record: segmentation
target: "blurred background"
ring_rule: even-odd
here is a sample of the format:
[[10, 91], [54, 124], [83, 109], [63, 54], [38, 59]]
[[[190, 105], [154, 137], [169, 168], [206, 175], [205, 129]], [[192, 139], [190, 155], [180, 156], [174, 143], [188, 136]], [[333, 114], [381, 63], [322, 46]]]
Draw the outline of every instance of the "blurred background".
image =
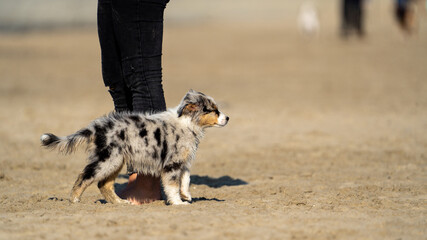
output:
[[[305, 5], [310, 5], [314, 7], [318, 15], [319, 22], [324, 32], [336, 31], [337, 27], [341, 25], [342, 5], [345, 0], [307, 0], [289, 1], [269, 0], [265, 1], [257, 0], [236, 0], [231, 3], [225, 0], [219, 0], [214, 2], [206, 0], [194, 1], [188, 0], [170, 1], [165, 18], [169, 26], [173, 24], [187, 24], [191, 25], [212, 22], [227, 24], [276, 24], [288, 28], [296, 28], [295, 23]], [[0, 30], [5, 31], [16, 31], [71, 27], [96, 27], [96, 11], [97, 1], [72, 0], [41, 0], [36, 2], [29, 0], [18, 0], [12, 1], [0, 0]], [[416, 7], [417, 31], [426, 32], [425, 27], [419, 27], [425, 25], [425, 12], [426, 4], [424, 0], [350, 0], [349, 2], [364, 2], [366, 27], [371, 30], [370, 34], [378, 33], [379, 29], [391, 29], [395, 23], [395, 6], [397, 2], [409, 2]]]
[[[405, 112], [411, 106], [417, 109], [425, 104], [425, 98], [421, 92], [425, 91], [427, 22], [425, 1], [379, 0], [318, 0], [314, 1], [252, 0], [217, 1], [199, 0], [172, 0], [166, 7], [163, 57], [164, 77], [164, 87], [168, 106], [175, 106], [190, 87], [205, 92], [225, 102], [224, 106], [237, 110], [255, 108], [264, 114], [269, 114], [273, 125], [295, 113], [306, 112], [310, 113], [329, 111], [336, 113], [353, 110], [375, 113], [392, 110], [399, 104]], [[0, 72], [3, 109], [19, 114], [23, 110], [23, 120], [28, 112], [43, 111], [69, 115], [84, 110], [90, 116], [81, 116], [86, 120], [113, 110], [111, 98], [102, 83], [99, 46], [96, 25], [96, 1], [72, 0], [0, 0]], [[411, 2], [406, 25], [399, 21], [396, 14], [396, 3]], [[272, 133], [277, 142], [285, 132], [284, 128]], [[271, 139], [271, 135], [254, 133], [253, 137]], [[237, 112], [242, 121], [248, 117], [241, 115]], [[262, 144], [265, 139], [255, 143]]]
[[[199, 215], [221, 230], [232, 229], [235, 219], [209, 217], [209, 209], [237, 216], [245, 228], [236, 236], [263, 237], [261, 228], [283, 240], [280, 222], [287, 222], [286, 227], [295, 232], [294, 239], [309, 238], [331, 239], [347, 237], [381, 239], [385, 238], [420, 239], [426, 236], [427, 152], [427, 30], [426, 0], [412, 1], [405, 10], [400, 4], [406, 1], [378, 0], [348, 1], [344, 18], [344, 0], [171, 0], [166, 7], [163, 54], [163, 84], [168, 108], [175, 106], [190, 88], [203, 92], [214, 97], [231, 120], [226, 128], [210, 130], [201, 145], [193, 173], [217, 178], [224, 176], [241, 179], [250, 185], [234, 187], [234, 192], [223, 188], [214, 189], [200, 185], [193, 191], [195, 196], [225, 199], [227, 204], [205, 207]], [[102, 81], [100, 53], [96, 24], [97, 0], [0, 0], [0, 166], [0, 187], [9, 198], [1, 198], [3, 212], [21, 209], [29, 218], [4, 222], [2, 232], [12, 234], [8, 229], [14, 226], [24, 234], [37, 221], [48, 229], [55, 229], [67, 232], [70, 224], [53, 221], [62, 212], [54, 210], [46, 214], [51, 220], [30, 214], [39, 208], [48, 208], [55, 204], [47, 200], [53, 196], [66, 199], [71, 184], [83, 165], [83, 161], [58, 161], [58, 155], [39, 148], [39, 138], [42, 133], [70, 134], [96, 118], [113, 110], [113, 103]], [[106, 215], [101, 214], [99, 226], [114, 236], [124, 232], [127, 227], [117, 228], [104, 226]], [[82, 209], [90, 212], [92, 201], [77, 211], [70, 209], [68, 213], [72, 218]], [[85, 199], [96, 199], [97, 191], [94, 186]], [[27, 205], [27, 199], [39, 192], [33, 205]], [[203, 235], [207, 230], [202, 226], [197, 230], [188, 230]], [[198, 202], [195, 207], [202, 207], [213, 202]], [[57, 185], [54, 179], [64, 177], [64, 183]], [[84, 159], [84, 153], [78, 153], [76, 159]], [[191, 218], [195, 224], [206, 222]], [[247, 211], [248, 205], [259, 212]], [[86, 234], [76, 228], [72, 228], [77, 233]], [[116, 218], [121, 212], [113, 209]], [[315, 213], [308, 218], [304, 213]], [[168, 213], [163, 216], [169, 222]]]

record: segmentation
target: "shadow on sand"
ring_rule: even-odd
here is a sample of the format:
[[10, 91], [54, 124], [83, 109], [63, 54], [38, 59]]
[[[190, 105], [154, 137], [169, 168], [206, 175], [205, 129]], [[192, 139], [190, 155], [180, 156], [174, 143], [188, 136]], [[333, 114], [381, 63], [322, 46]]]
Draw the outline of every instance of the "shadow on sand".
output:
[[223, 176], [218, 178], [214, 178], [207, 176], [191, 175], [191, 184], [198, 185], [206, 185], [212, 188], [219, 188], [225, 186], [234, 186], [245, 185], [249, 184], [247, 182], [240, 179], [235, 179], [229, 176]]
[[[240, 179], [235, 179], [229, 176], [223, 176], [218, 178], [214, 178], [207, 176], [191, 175], [190, 179], [192, 185], [205, 185], [212, 188], [220, 188], [224, 186], [233, 186], [246, 185], [249, 183]], [[214, 198], [210, 198], [201, 197], [197, 198], [192, 198], [192, 202], [207, 201], [211, 201], [222, 202], [226, 200]], [[125, 183], [116, 183], [114, 184], [116, 192], [120, 192], [122, 190], [127, 186], [127, 182]], [[117, 178], [127, 179], [130, 177], [124, 174], [120, 174]], [[108, 203], [104, 200], [100, 199], [96, 201], [102, 204]], [[162, 193], [163, 198], [164, 200], [164, 193]]]
[[[190, 180], [191, 178], [191, 184], [196, 185], [205, 185], [212, 188], [219, 188], [225, 186], [234, 186], [245, 185], [249, 184], [247, 182], [240, 179], [235, 179], [229, 176], [223, 176], [218, 178], [214, 178], [207, 176], [191, 175]], [[118, 190], [122, 189], [126, 187], [127, 183], [120, 184], [116, 183], [115, 186], [116, 190]], [[118, 178], [128, 179], [129, 177], [130, 176], [123, 174], [119, 174]]]

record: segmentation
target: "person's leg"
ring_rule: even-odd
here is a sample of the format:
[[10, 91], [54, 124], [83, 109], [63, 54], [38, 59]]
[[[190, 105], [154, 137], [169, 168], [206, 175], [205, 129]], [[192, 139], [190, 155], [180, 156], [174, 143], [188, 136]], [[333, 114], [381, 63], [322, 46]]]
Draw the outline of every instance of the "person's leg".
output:
[[364, 0], [358, 0], [357, 3], [355, 13], [355, 26], [357, 33], [359, 37], [363, 37], [365, 32], [364, 31]]
[[350, 5], [349, 0], [342, 0], [341, 11], [342, 11], [341, 14], [341, 36], [345, 38], [346, 37], [348, 36], [349, 32], [349, 19]]
[[157, 112], [166, 110], [166, 106], [162, 86], [162, 67], [161, 63], [162, 49], [163, 25], [163, 15], [166, 4], [165, 0], [152, 0], [148, 1], [144, 0], [113, 0], [113, 7], [115, 15], [115, 29], [121, 55], [121, 65], [125, 81], [132, 94], [132, 103], [133, 111], [138, 112]]
[[120, 51], [119, 51], [114, 30], [113, 20], [112, 5], [111, 0], [98, 0], [98, 10], [97, 15], [98, 33], [101, 51], [102, 74], [105, 86], [109, 87], [109, 91], [113, 99], [114, 107], [117, 112], [126, 111], [132, 111], [132, 102], [130, 96], [130, 91], [125, 84], [122, 72]]
[[[166, 106], [162, 84], [162, 65], [161, 61], [162, 53], [163, 23], [163, 14], [165, 6], [162, 0], [159, 4], [147, 3], [141, 3], [140, 10], [143, 17], [140, 21], [139, 26], [140, 29], [141, 51], [140, 61], [142, 62], [142, 68], [139, 70], [142, 71], [142, 81], [139, 79], [131, 83], [131, 87], [134, 111], [138, 111], [143, 112], [147, 111], [147, 107], [150, 105], [150, 111], [155, 112], [166, 111]], [[150, 98], [149, 101], [144, 94], [139, 91], [146, 89]]]
[[349, 0], [349, 6], [348, 23], [349, 29], [352, 31], [356, 30], [357, 23], [358, 1], [359, 0]]
[[[126, 86], [123, 75], [121, 61], [121, 55], [114, 28], [112, 5], [111, 0], [98, 0], [98, 32], [101, 49], [102, 61], [102, 72], [105, 85], [109, 87], [109, 91], [113, 99], [115, 111], [120, 112], [133, 110], [132, 103], [132, 95], [130, 89]], [[139, 176], [135, 173], [129, 177], [129, 182], [126, 188], [119, 195], [123, 198], [128, 199], [135, 204], [139, 204], [160, 199], [160, 180], [149, 176]]]
[[[123, 75], [127, 86], [130, 90], [131, 94], [133, 111], [138, 112], [157, 112], [166, 110], [166, 106], [162, 86], [162, 70], [161, 63], [162, 47], [163, 25], [163, 14], [166, 3], [166, 0], [153, 0], [146, 2], [143, 0], [113, 0], [115, 34], [116, 34], [121, 55], [121, 63]], [[125, 189], [119, 194], [121, 197], [129, 200], [135, 204], [141, 204], [161, 199], [160, 188], [160, 178], [133, 173], [129, 178], [129, 182]], [[128, 172], [134, 172], [134, 169], [128, 169]]]

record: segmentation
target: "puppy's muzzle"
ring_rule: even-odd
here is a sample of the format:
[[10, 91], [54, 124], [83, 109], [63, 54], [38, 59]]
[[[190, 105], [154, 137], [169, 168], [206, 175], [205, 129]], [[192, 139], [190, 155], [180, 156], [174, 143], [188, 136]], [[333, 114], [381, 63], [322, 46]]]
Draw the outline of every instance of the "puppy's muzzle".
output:
[[218, 118], [218, 122], [217, 126], [219, 127], [223, 127], [224, 126], [228, 123], [229, 119], [229, 117], [222, 113], [221, 112]]

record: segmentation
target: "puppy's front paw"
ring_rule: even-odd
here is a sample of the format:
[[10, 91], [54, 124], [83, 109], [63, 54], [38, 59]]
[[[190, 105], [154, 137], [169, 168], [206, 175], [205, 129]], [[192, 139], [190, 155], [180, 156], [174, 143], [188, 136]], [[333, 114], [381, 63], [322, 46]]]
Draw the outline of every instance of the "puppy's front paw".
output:
[[190, 193], [181, 193], [180, 195], [182, 200], [185, 201], [190, 202], [192, 201], [192, 197], [191, 197]]
[[170, 201], [169, 204], [172, 205], [189, 205], [190, 203], [189, 202], [177, 201]]
[[127, 204], [134, 205], [134, 203], [128, 200], [122, 199], [117, 203], [123, 204]]

